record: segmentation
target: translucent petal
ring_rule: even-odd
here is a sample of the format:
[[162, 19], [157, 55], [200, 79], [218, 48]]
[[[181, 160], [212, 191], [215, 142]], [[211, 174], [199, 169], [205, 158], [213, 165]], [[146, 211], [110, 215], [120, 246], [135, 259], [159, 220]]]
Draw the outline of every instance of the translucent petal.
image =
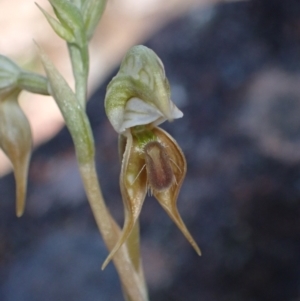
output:
[[124, 112], [123, 121], [120, 130], [123, 131], [128, 128], [133, 127], [139, 125], [148, 124], [153, 122], [163, 117], [162, 113], [155, 107], [153, 105], [149, 104], [138, 98], [134, 97], [129, 100], [126, 104]]
[[[156, 107], [136, 97], [132, 97], [126, 104], [123, 117], [123, 122], [120, 127], [120, 131], [122, 132], [129, 128], [139, 125], [143, 125], [153, 123], [157, 125], [167, 120], [166, 119], [160, 110]], [[173, 102], [170, 101], [171, 115], [173, 119], [180, 118], [183, 116], [183, 113], [175, 106]]]

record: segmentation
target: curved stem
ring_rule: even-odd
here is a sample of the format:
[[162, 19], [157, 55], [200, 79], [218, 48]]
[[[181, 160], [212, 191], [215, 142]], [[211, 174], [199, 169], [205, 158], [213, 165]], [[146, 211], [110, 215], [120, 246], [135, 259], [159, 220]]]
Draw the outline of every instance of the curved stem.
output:
[[[121, 230], [109, 212], [105, 204], [100, 188], [95, 168], [94, 162], [87, 164], [80, 164], [79, 167], [87, 196], [94, 215], [95, 219], [104, 241], [108, 249], [111, 250], [114, 246], [121, 233]], [[132, 261], [131, 253], [125, 244], [114, 256], [113, 260], [126, 294], [131, 301], [147, 301], [148, 299], [143, 275], [140, 264], [138, 267], [138, 271]], [[135, 242], [139, 242], [138, 235], [138, 231], [134, 231]], [[137, 262], [137, 258], [135, 258], [134, 262]], [[137, 254], [139, 257], [139, 251]]]
[[48, 79], [45, 77], [36, 73], [26, 71], [22, 70], [19, 75], [18, 80], [18, 84], [20, 88], [28, 91], [32, 93], [40, 94], [45, 95], [50, 95], [49, 91], [48, 90]]

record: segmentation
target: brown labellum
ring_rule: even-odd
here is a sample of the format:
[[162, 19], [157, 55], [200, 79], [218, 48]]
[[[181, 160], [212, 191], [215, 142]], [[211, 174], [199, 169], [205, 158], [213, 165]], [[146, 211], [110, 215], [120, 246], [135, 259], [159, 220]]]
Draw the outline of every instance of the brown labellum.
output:
[[173, 170], [172, 170], [169, 157], [164, 148], [158, 141], [152, 141], [147, 143], [144, 149], [144, 153], [147, 173], [148, 183], [151, 189], [158, 191], [163, 191], [169, 188], [173, 184], [174, 178]]

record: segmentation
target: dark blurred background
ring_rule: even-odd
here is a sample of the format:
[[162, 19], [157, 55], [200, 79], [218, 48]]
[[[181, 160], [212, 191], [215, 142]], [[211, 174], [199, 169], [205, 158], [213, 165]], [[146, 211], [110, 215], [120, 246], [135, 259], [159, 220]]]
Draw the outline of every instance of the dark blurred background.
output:
[[[145, 43], [162, 58], [172, 89], [172, 99], [184, 113], [184, 118], [163, 126], [179, 143], [186, 155], [188, 166], [188, 173], [180, 194], [178, 204], [183, 218], [204, 253], [199, 259], [189, 244], [153, 198], [147, 197], [141, 216], [142, 254], [151, 300], [160, 301], [267, 301], [300, 301], [300, 0], [257, 0], [255, 1], [223, 4], [200, 10], [193, 9], [186, 15], [170, 24]], [[0, 301], [37, 301], [122, 300], [120, 285], [112, 263], [102, 272], [100, 267], [107, 254], [85, 196], [78, 171], [71, 138], [64, 128], [57, 136], [34, 152], [29, 173], [29, 188], [25, 215], [19, 219], [15, 217], [14, 202], [14, 181], [12, 173], [0, 180]], [[115, 71], [91, 99], [87, 108], [97, 145], [97, 168], [104, 195], [114, 216], [122, 224], [123, 209], [118, 186], [119, 165], [117, 150], [117, 137], [105, 116], [103, 106], [105, 87]]]

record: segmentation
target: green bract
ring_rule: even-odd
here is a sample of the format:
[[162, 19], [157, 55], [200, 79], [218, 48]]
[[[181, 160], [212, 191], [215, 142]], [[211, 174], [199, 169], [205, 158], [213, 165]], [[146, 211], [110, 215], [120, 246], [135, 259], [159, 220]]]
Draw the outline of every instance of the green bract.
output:
[[46, 72], [50, 87], [50, 91], [64, 117], [67, 126], [71, 134], [76, 148], [77, 156], [79, 163], [91, 162], [94, 158], [94, 142], [89, 122], [85, 112], [79, 103], [74, 93], [65, 80], [57, 70], [43, 50], [39, 48], [42, 62]]
[[87, 0], [83, 3], [82, 8], [82, 12], [87, 38], [89, 40], [92, 38], [93, 34], [98, 23], [101, 18], [105, 8], [107, 1], [108, 0]]
[[44, 15], [54, 31], [55, 31], [56, 34], [66, 41], [70, 43], [75, 43], [75, 38], [73, 32], [69, 28], [64, 26], [57, 20], [50, 15], [41, 7], [36, 3], [36, 4], [41, 11]]
[[75, 42], [79, 47], [84, 47], [86, 44], [86, 36], [84, 28], [84, 24], [81, 12], [77, 6], [68, 0], [49, 0], [54, 10], [54, 11], [62, 26], [73, 34]]

